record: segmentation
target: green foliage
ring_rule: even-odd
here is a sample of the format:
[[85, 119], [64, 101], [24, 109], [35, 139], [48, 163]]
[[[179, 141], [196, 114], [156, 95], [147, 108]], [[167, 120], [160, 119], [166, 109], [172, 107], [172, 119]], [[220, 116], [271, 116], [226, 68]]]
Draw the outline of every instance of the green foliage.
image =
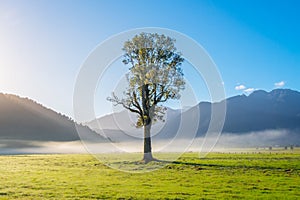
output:
[[[0, 199], [107, 199], [298, 199], [300, 194], [300, 151], [296, 149], [292, 152], [288, 151], [276, 152], [265, 152], [221, 153], [212, 153], [203, 159], [199, 159], [197, 153], [188, 153], [182, 156], [179, 160], [160, 169], [149, 173], [133, 174], [122, 172], [108, 168], [90, 155], [38, 155], [16, 156], [0, 156]], [[120, 154], [116, 162], [122, 162], [130, 167], [130, 163], [125, 161], [124, 154]], [[146, 165], [150, 168], [161, 163], [152, 162]], [[132, 167], [137, 167], [136, 163], [132, 163]]]
[[114, 94], [108, 99], [117, 105], [121, 105], [127, 109], [140, 115], [137, 124], [138, 127], [146, 125], [157, 120], [162, 120], [164, 115], [164, 108], [160, 104], [165, 102], [170, 99], [180, 99], [180, 91], [184, 89], [185, 83], [182, 70], [180, 66], [184, 60], [181, 55], [177, 50], [175, 46], [175, 40], [167, 36], [154, 33], [141, 33], [125, 43], [123, 48], [124, 52], [123, 64], [130, 65], [130, 71], [127, 75], [128, 87], [123, 98], [119, 98]]

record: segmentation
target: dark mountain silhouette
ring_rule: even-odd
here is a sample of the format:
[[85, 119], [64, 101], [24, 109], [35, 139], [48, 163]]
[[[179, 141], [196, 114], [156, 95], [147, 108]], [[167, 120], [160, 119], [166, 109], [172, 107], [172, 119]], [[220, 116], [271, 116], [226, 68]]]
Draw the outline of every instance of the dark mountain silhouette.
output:
[[[6, 147], [13, 148], [30, 147], [39, 146], [39, 142], [46, 142], [50, 141], [59, 142], [77, 141], [80, 139], [77, 133], [75, 124], [70, 118], [53, 111], [29, 99], [7, 94], [0, 94], [0, 148]], [[289, 89], [277, 89], [270, 92], [266, 92], [261, 90], [254, 92], [248, 96], [242, 95], [229, 98], [226, 100], [227, 110], [223, 133], [229, 133], [238, 135], [242, 135], [251, 132], [270, 130], [283, 130], [294, 133], [290, 140], [300, 141], [300, 93]], [[153, 140], [173, 138], [177, 134], [178, 138], [184, 138], [190, 133], [189, 128], [194, 126], [197, 113], [200, 114], [200, 120], [196, 135], [199, 137], [203, 136], [206, 132], [210, 121], [212, 104], [217, 107], [220, 103], [201, 102], [196, 106], [186, 110], [179, 110], [167, 109], [166, 122], [159, 122], [153, 125]], [[142, 130], [134, 128], [135, 115], [122, 111], [98, 119], [88, 124], [92, 129], [116, 142], [121, 141], [131, 140], [135, 137], [142, 137]], [[99, 135], [86, 126], [77, 125], [81, 131], [87, 134], [87, 140], [94, 141], [99, 141]], [[178, 134], [182, 121], [188, 126], [184, 133]], [[103, 142], [109, 141], [103, 138]], [[101, 125], [99, 128], [98, 123]]]
[[[243, 95], [236, 96], [226, 99], [227, 110], [226, 114], [225, 123], [222, 132], [225, 133], [237, 134], [239, 135], [254, 132], [270, 130], [285, 130], [298, 133], [300, 129], [300, 93], [289, 89], [275, 89], [274, 91], [268, 92], [261, 90], [255, 91], [251, 94], [249, 96]], [[173, 137], [177, 134], [181, 120], [185, 120], [180, 116], [184, 115], [188, 119], [191, 126], [195, 123], [195, 115], [198, 111], [200, 115], [199, 125], [197, 133], [198, 137], [203, 136], [207, 132], [210, 121], [212, 104], [217, 107], [221, 104], [219, 103], [201, 102], [196, 106], [184, 111], [168, 109], [165, 124], [160, 126], [159, 133], [154, 133], [154, 141], [156, 138], [161, 139]], [[128, 123], [129, 119], [133, 119], [135, 117], [124, 117], [125, 115], [129, 116], [133, 114], [126, 114], [127, 110], [119, 113], [115, 113], [98, 119], [88, 124], [92, 129], [100, 131], [98, 130], [102, 128], [104, 133], [116, 141], [118, 141], [118, 137], [122, 138], [122, 134], [129, 139], [128, 135], [134, 132], [134, 127], [128, 128], [130, 123]], [[127, 126], [121, 126], [119, 122], [126, 124], [127, 122]], [[122, 131], [117, 132], [120, 126]], [[184, 137], [183, 133], [180, 137]], [[97, 125], [97, 121], [100, 126]]]
[[[223, 129], [223, 133], [232, 133], [241, 134], [255, 131], [274, 130], [278, 130], [282, 129], [294, 131], [300, 129], [300, 93], [289, 89], [275, 89], [274, 91], [268, 92], [261, 90], [254, 91], [253, 93], [248, 96], [244, 95], [236, 96], [227, 99], [226, 102], [227, 108], [225, 122]], [[201, 119], [199, 125], [198, 135], [201, 135], [207, 131], [210, 120], [212, 104], [205, 102], [198, 105], [199, 106]], [[218, 106], [218, 103], [213, 104]]]
[[[39, 141], [43, 142], [48, 141], [75, 141], [80, 139], [78, 135], [76, 130], [75, 123], [69, 118], [65, 116], [48, 109], [41, 105], [31, 100], [26, 98], [22, 98], [15, 95], [5, 94], [0, 94], [0, 141], [22, 141]], [[78, 128], [88, 134], [95, 135], [96, 133], [90, 129], [90, 128], [78, 125]]]

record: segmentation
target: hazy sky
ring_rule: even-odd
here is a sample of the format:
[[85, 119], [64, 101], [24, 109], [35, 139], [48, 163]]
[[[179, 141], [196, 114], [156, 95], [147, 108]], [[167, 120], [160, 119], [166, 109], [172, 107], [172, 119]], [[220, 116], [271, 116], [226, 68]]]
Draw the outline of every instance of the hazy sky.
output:
[[[172, 0], [156, 1], [120, 1], [114, 1], [38, 0], [0, 0], [0, 92], [11, 93], [31, 98], [57, 111], [72, 116], [72, 103], [74, 84], [81, 65], [90, 52], [101, 42], [110, 36], [129, 29], [144, 27], [159, 27], [172, 29], [183, 33], [194, 39], [206, 49], [218, 67], [224, 81], [227, 96], [232, 96], [256, 89], [271, 90], [278, 87], [300, 90], [300, 26], [299, 1], [267, 1], [245, 1], [214, 1], [176, 1]], [[109, 112], [108, 105], [103, 103], [102, 107], [98, 107], [99, 115]], [[207, 100], [206, 96], [199, 95], [200, 100]]]

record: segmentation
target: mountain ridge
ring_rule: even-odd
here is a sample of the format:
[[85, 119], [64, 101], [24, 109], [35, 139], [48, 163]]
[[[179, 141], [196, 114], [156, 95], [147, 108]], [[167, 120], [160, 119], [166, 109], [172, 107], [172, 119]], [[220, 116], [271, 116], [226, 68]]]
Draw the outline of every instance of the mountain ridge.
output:
[[[271, 130], [284, 130], [298, 133], [300, 129], [300, 92], [289, 89], [275, 89], [267, 93], [265, 90], [257, 90], [247, 96], [244, 94], [231, 97], [219, 102], [214, 103], [206, 102], [200, 102], [195, 106], [183, 112], [193, 112], [199, 110], [200, 118], [196, 137], [201, 137], [205, 135], [209, 127], [211, 114], [211, 106], [217, 106], [226, 101], [227, 108], [225, 121], [222, 133], [226, 134], [226, 133], [242, 135], [252, 132]], [[163, 138], [175, 136], [179, 127], [180, 121], [180, 117], [173, 115], [167, 116], [166, 124], [160, 128], [160, 133], [154, 132], [154, 138], [156, 137]], [[109, 132], [114, 132], [112, 139], [114, 140], [118, 140], [116, 132], [119, 128], [110, 128], [106, 127], [107, 134], [110, 138]], [[123, 118], [115, 114], [114, 118], [111, 118], [110, 123], [114, 123], [112, 119], [118, 119], [117, 123], [120, 121], [127, 122]], [[124, 127], [120, 129], [128, 135], [133, 131]], [[97, 118], [101, 126], [102, 118]], [[90, 128], [95, 128], [89, 124]], [[181, 113], [181, 110], [175, 111]], [[102, 128], [99, 126], [98, 131]], [[190, 116], [188, 113], [185, 116]], [[107, 125], [108, 122], [104, 123]], [[299, 136], [300, 141], [300, 133]]]
[[[101, 131], [89, 124], [80, 125], [75, 122], [69, 117], [54, 111], [28, 98], [20, 97], [16, 95], [0, 93], [0, 139], [2, 143], [0, 147], [4, 145], [4, 141], [39, 141], [43, 142], [52, 141], [64, 142], [81, 140], [77, 133], [76, 127], [90, 135], [94, 135], [98, 137], [102, 134], [113, 141], [118, 142], [119, 138], [126, 138], [126, 140], [133, 136], [141, 136], [142, 129], [136, 129], [134, 123], [136, 119], [134, 115], [128, 115], [126, 120], [117, 115], [121, 113], [126, 116], [126, 112], [115, 113], [117, 116], [107, 115], [103, 117], [110, 118], [103, 122], [107, 127]], [[289, 89], [278, 89], [268, 92], [261, 90], [255, 91], [249, 95], [237, 95], [226, 99], [227, 110], [223, 133], [237, 134], [242, 135], [250, 132], [270, 130], [283, 130], [296, 133], [296, 140], [300, 140], [300, 92]], [[176, 134], [182, 121], [181, 112], [188, 116], [199, 111], [200, 119], [196, 137], [200, 137], [204, 136], [209, 126], [211, 114], [211, 106], [221, 103], [200, 102], [195, 106], [185, 110], [167, 109], [166, 123], [158, 122], [153, 127], [153, 138], [162, 139], [173, 138]], [[119, 126], [107, 124], [117, 118], [121, 123], [121, 127], [125, 130], [121, 131]], [[194, 124], [192, 116], [190, 120]]]
[[58, 113], [53, 110], [46, 107], [28, 98], [20, 97], [16, 95], [10, 94], [6, 94], [0, 93], [0, 140], [17, 140], [40, 141], [79, 141], [80, 139], [77, 133], [76, 126], [82, 131], [85, 131], [90, 134], [96, 134], [94, 131], [87, 127], [82, 126], [73, 121], [70, 117]]

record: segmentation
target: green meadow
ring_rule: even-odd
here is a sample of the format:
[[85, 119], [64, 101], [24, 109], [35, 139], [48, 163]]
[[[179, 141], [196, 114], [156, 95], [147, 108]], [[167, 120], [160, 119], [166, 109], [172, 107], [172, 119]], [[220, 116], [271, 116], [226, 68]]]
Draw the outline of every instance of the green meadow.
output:
[[[300, 149], [284, 151], [269, 150], [231, 153], [211, 153], [200, 159], [197, 153], [186, 153], [176, 161], [154, 171], [145, 173], [128, 173], [108, 167], [90, 155], [30, 155], [0, 156], [0, 199], [125, 199], [273, 199], [300, 199]], [[153, 162], [146, 164], [135, 162], [134, 167], [146, 165], [150, 168], [161, 164]], [[132, 163], [124, 163], [130, 165]]]

